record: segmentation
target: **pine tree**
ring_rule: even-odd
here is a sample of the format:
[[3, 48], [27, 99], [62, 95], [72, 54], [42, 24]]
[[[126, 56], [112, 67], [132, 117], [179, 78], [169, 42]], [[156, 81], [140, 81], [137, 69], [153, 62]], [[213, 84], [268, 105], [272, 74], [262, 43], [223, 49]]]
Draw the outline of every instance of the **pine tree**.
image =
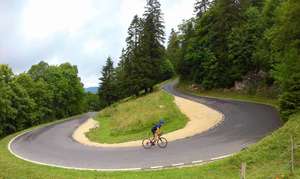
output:
[[194, 26], [195, 22], [194, 19], [191, 19], [187, 21], [182, 22], [184, 23], [180, 25], [179, 24], [179, 29], [180, 33], [179, 38], [178, 36], [180, 43], [180, 55], [176, 66], [176, 70], [181, 77], [183, 79], [188, 80], [192, 79], [190, 77], [191, 71], [190, 67], [191, 63], [186, 59], [186, 55], [189, 54], [190, 46], [191, 39], [193, 39], [195, 35], [195, 30]]
[[123, 48], [121, 53], [120, 60], [118, 64], [118, 67], [122, 70], [120, 71], [124, 71], [126, 56], [125, 52], [126, 54], [126, 50]]
[[154, 85], [161, 80], [161, 69], [160, 67], [163, 62], [163, 59], [165, 51], [163, 44], [165, 39], [164, 28], [164, 22], [162, 16], [161, 8], [161, 4], [156, 0], [148, 0], [145, 9], [143, 25], [143, 30], [141, 34], [141, 61], [140, 68], [142, 68], [143, 86], [146, 92], [152, 91]]
[[283, 3], [283, 4], [277, 12], [276, 20], [276, 24], [272, 30], [272, 48], [275, 53], [275, 58], [278, 63], [276, 66], [275, 76], [277, 81], [280, 85], [282, 93], [280, 97], [280, 111], [285, 120], [288, 116], [296, 112], [300, 111], [300, 28], [299, 30], [300, 22], [300, 5], [298, 0], [290, 0]]
[[251, 0], [250, 3], [251, 6], [254, 6], [261, 10], [262, 6], [263, 7], [265, 0]]
[[126, 51], [128, 53], [134, 53], [137, 49], [139, 45], [140, 42], [140, 38], [142, 30], [142, 19], [137, 16], [139, 15], [135, 15], [128, 29], [128, 37], [126, 39], [127, 46]]
[[212, 2], [209, 0], [196, 0], [196, 2], [194, 6], [194, 13], [196, 13], [196, 17], [200, 17], [206, 12], [207, 12], [208, 9]]
[[166, 52], [167, 59], [171, 62], [176, 71], [177, 71], [177, 65], [179, 61], [181, 55], [180, 46], [180, 42], [178, 37], [178, 33], [173, 29], [171, 29], [170, 38], [169, 36], [168, 44]]
[[116, 94], [116, 90], [117, 90], [116, 86], [115, 71], [113, 66], [113, 62], [111, 58], [112, 57], [108, 57], [106, 63], [107, 64], [103, 67], [101, 73], [102, 75], [103, 76], [98, 79], [102, 82], [100, 82], [99, 90], [98, 92], [100, 100], [102, 101], [104, 106], [105, 106], [109, 105], [118, 100], [118, 96]]
[[[146, 35], [153, 38], [152, 40], [153, 40], [152, 45], [157, 46], [162, 46], [163, 42], [164, 43], [165, 38], [164, 27], [165, 29], [164, 24], [163, 15], [161, 11], [161, 5], [158, 0], [147, 0], [147, 4], [145, 8], [145, 11], [143, 15], [144, 19], [144, 39]], [[147, 32], [150, 34], [145, 34], [145, 32]]]
[[128, 36], [126, 39], [127, 46], [125, 51], [123, 52], [122, 59], [124, 67], [123, 70], [123, 82], [122, 82], [127, 92], [127, 96], [134, 95], [138, 95], [140, 90], [142, 90], [143, 82], [143, 69], [141, 66], [141, 35], [143, 28], [143, 20], [136, 15], [133, 19], [128, 29]]

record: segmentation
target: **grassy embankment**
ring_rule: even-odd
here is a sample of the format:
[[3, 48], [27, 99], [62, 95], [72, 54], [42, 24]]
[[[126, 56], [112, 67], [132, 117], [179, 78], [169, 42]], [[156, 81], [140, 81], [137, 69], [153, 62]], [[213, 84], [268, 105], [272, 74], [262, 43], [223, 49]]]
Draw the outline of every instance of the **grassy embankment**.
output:
[[[170, 169], [158, 171], [119, 172], [105, 172], [68, 170], [32, 164], [18, 159], [11, 155], [7, 149], [7, 145], [10, 139], [17, 134], [9, 136], [0, 141], [0, 178], [10, 178], [14, 179], [23, 178], [42, 178], [46, 179], [51, 178], [106, 178], [128, 178], [132, 179], [139, 178], [201, 178], [213, 179], [218, 178], [239, 179], [239, 174], [240, 164], [243, 162], [247, 162], [247, 178], [263, 178], [276, 178], [278, 175], [281, 178], [300, 178], [300, 148], [296, 149], [295, 156], [295, 171], [294, 175], [290, 175], [290, 140], [290, 135], [294, 135], [296, 144], [300, 144], [300, 113], [290, 116], [290, 120], [281, 128], [254, 145], [234, 156], [220, 161], [201, 166], [197, 166], [189, 168], [175, 169]], [[238, 95], [240, 100], [251, 100], [248, 96], [243, 97], [242, 95], [232, 94], [234, 97]], [[259, 102], [268, 103], [269, 99], [262, 100], [264, 99], [259, 96], [259, 100], [255, 98], [254, 102]], [[269, 104], [273, 105], [277, 103], [274, 101]], [[227, 94], [225, 96], [226, 98], [232, 97]], [[222, 94], [218, 94], [217, 96], [222, 96]]]
[[182, 114], [174, 102], [174, 97], [167, 93], [161, 90], [158, 90], [153, 93], [137, 98], [130, 98], [129, 100], [125, 101], [119, 103], [106, 108], [99, 113], [95, 119], [100, 123], [100, 127], [92, 130], [87, 134], [88, 138], [93, 141], [97, 142], [106, 143], [117, 143], [130, 141], [142, 139], [150, 135], [150, 130], [154, 123], [158, 122], [160, 118], [164, 118], [166, 122], [163, 128], [164, 133], [166, 133], [174, 131], [184, 127], [188, 120], [186, 116]]
[[278, 99], [271, 97], [266, 97], [262, 95], [251, 95], [246, 93], [242, 91], [222, 90], [224, 89], [216, 90], [210, 90], [208, 91], [193, 89], [190, 83], [187, 83], [186, 82], [178, 84], [177, 89], [188, 92], [193, 94], [202, 96], [213, 97], [223, 99], [232, 99], [241, 101], [245, 101], [259, 103], [270, 105], [276, 108], [278, 108]]

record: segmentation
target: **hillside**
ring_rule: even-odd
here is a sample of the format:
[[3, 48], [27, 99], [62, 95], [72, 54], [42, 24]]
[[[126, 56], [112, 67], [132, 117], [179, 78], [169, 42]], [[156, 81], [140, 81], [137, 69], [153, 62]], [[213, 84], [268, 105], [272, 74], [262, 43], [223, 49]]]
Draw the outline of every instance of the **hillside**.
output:
[[85, 88], [85, 92], [87, 93], [88, 92], [95, 94], [99, 93], [98, 92], [98, 87], [87, 87], [89, 88]]
[[155, 124], [162, 118], [166, 121], [166, 126], [164, 126], [164, 132], [166, 133], [174, 131], [184, 127], [188, 120], [186, 116], [182, 114], [174, 102], [174, 97], [167, 93], [161, 90], [155, 92], [138, 98], [129, 98], [129, 100], [123, 101], [111, 106], [106, 108], [99, 113], [96, 119], [101, 125], [101, 127], [94, 129], [86, 135], [93, 141], [101, 143], [115, 143], [131, 141], [142, 139], [149, 136], [151, 127]]
[[[191, 167], [192, 168], [173, 169], [154, 171], [128, 172], [107, 172], [81, 171], [61, 169], [37, 165], [33, 164], [17, 159], [10, 154], [7, 149], [7, 145], [10, 139], [17, 134], [7, 137], [0, 141], [0, 150], [3, 155], [0, 158], [0, 178], [18, 178], [22, 177], [29, 178], [74, 178], [81, 177], [88, 178], [162, 178], [168, 177], [177, 178], [239, 178], [240, 166], [242, 162], [247, 162], [247, 178], [274, 178], [278, 177], [285, 178], [297, 178], [300, 174], [300, 161], [295, 159], [295, 171], [294, 175], [290, 175], [290, 136], [293, 135], [295, 139], [295, 143], [300, 144], [300, 115], [299, 113], [292, 116], [288, 122], [280, 129], [256, 144], [249, 147], [249, 148], [234, 156], [224, 160], [215, 162], [207, 165]], [[300, 157], [300, 151], [296, 149], [295, 156], [296, 159]]]

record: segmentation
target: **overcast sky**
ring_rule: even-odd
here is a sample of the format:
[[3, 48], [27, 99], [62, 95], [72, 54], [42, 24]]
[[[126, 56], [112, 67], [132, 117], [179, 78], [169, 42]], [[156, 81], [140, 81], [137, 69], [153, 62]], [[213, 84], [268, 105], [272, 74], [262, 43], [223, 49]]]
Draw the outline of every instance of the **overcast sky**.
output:
[[[126, 46], [124, 42], [127, 35], [127, 29], [134, 15], [137, 14], [141, 16], [143, 13], [146, 0], [21, 0], [0, 0], [0, 64], [9, 64], [15, 73], [27, 71], [31, 66], [43, 60], [51, 64], [59, 64], [67, 62], [77, 65], [81, 79], [86, 87], [97, 86], [99, 82], [100, 71], [107, 57], [111, 56], [117, 64], [122, 48]], [[169, 34], [171, 28], [176, 28], [181, 23], [183, 19], [189, 19], [193, 14], [193, 5], [196, 0], [161, 0], [162, 8], [164, 15], [166, 30], [166, 34]]]

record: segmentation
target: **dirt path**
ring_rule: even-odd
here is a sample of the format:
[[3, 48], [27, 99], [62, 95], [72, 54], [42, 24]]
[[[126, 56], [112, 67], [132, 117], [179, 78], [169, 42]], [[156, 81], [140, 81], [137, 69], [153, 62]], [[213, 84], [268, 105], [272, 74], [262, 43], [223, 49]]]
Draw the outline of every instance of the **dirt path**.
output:
[[[175, 100], [174, 101], [183, 114], [184, 114], [190, 119], [184, 128], [163, 135], [168, 139], [169, 142], [172, 141], [185, 138], [190, 137], [208, 130], [216, 125], [222, 121], [223, 117], [221, 113], [202, 104], [192, 101], [180, 97], [174, 96]], [[73, 134], [73, 138], [78, 142], [85, 145], [99, 147], [128, 147], [141, 146], [142, 140], [121, 143], [115, 144], [105, 144], [93, 142], [88, 139], [85, 134], [90, 130], [97, 127], [101, 127], [95, 119], [90, 118], [86, 122], [76, 129], [76, 130]]]

